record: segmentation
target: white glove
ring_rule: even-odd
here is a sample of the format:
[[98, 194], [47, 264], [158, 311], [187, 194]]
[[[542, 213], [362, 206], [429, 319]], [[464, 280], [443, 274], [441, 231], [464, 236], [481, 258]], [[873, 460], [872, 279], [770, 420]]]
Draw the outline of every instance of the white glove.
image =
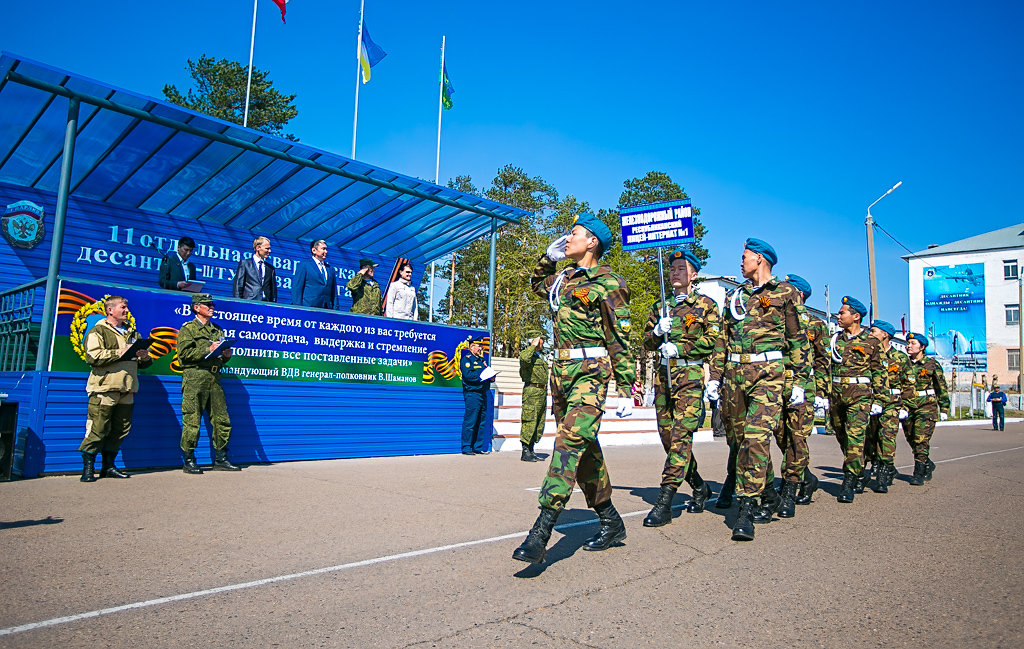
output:
[[797, 406], [805, 403], [805, 390], [800, 387], [794, 386], [789, 401], [789, 406]]
[[705, 397], [710, 401], [716, 401], [720, 399], [719, 391], [720, 383], [719, 381], [709, 381], [706, 388], [705, 393]]
[[829, 412], [830, 408], [830, 400], [826, 398], [823, 398], [824, 404], [824, 410]]
[[825, 418], [826, 416], [826, 410], [822, 408], [815, 407], [814, 412], [814, 416], [820, 418]]
[[553, 261], [557, 262], [565, 259], [566, 256], [565, 252], [569, 236], [568, 234], [560, 237], [549, 245], [545, 253], [547, 257]]
[[670, 332], [673, 319], [670, 317], [664, 317], [659, 319], [658, 323], [654, 326], [653, 333], [657, 336], [661, 336]]
[[909, 412], [906, 408], [902, 408], [899, 410], [898, 417], [900, 421], [905, 420], [909, 416]]
[[677, 346], [673, 343], [669, 342], [664, 342], [659, 348], [661, 354], [663, 358], [679, 358], [679, 351]]
[[882, 404], [872, 403], [870, 409], [870, 416], [874, 416], [881, 415], [883, 411]]
[[948, 414], [943, 412], [944, 413], [940, 413], [940, 420], [943, 421], [947, 421], [949, 417], [949, 415]]
[[814, 396], [814, 409], [817, 410], [824, 411], [828, 410], [828, 400], [824, 398], [819, 396]]
[[633, 413], [633, 403], [631, 397], [620, 397], [618, 406], [616, 412], [617, 417], [621, 418], [630, 417]]

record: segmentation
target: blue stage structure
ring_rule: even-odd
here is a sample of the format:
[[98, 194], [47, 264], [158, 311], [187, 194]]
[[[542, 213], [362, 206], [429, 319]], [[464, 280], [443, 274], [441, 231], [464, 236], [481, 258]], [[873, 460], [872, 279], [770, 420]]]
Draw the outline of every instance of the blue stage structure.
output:
[[[174, 255], [178, 237], [188, 235], [198, 242], [192, 258], [205, 291], [216, 295], [219, 310], [243, 315], [263, 308], [316, 328], [341, 316], [301, 307], [270, 306], [231, 299], [231, 280], [239, 261], [251, 256], [254, 236], [269, 236], [278, 273], [278, 303], [289, 305], [295, 263], [309, 257], [309, 241], [325, 238], [339, 287], [337, 303], [346, 312], [352, 301], [344, 286], [364, 256], [376, 260], [385, 271], [404, 258], [414, 263], [416, 286], [427, 263], [490, 233], [492, 248], [490, 292], [493, 296], [494, 245], [498, 227], [527, 215], [520, 210], [239, 126], [3, 52], [0, 56], [0, 201], [4, 271], [0, 284], [0, 392], [7, 393], [0, 419], [1, 462], [24, 476], [77, 470], [86, 414], [85, 371], [68, 351], [66, 322], [73, 307], [89, 314], [89, 301], [117, 291], [130, 294], [134, 313], [146, 302], [188, 301], [188, 294], [157, 289], [157, 270], [163, 255]], [[233, 425], [232, 460], [250, 462], [458, 452], [463, 406], [458, 376], [450, 376], [461, 350], [451, 342], [488, 332], [417, 322], [410, 330], [451, 347], [387, 357], [407, 368], [403, 380], [281, 380], [280, 376], [227, 376], [223, 379]], [[160, 371], [141, 376], [134, 427], [122, 448], [122, 459], [129, 468], [173, 466], [179, 462], [180, 374], [173, 373], [172, 349]], [[346, 333], [310, 334], [305, 358], [326, 358], [316, 344], [345, 345]], [[345, 314], [368, 331], [392, 332], [399, 320]], [[139, 322], [142, 334], [157, 325], [174, 331], [191, 316], [184, 310], [177, 321]], [[270, 354], [274, 346], [263, 340], [254, 347]], [[209, 448], [199, 448], [198, 459], [208, 460]]]

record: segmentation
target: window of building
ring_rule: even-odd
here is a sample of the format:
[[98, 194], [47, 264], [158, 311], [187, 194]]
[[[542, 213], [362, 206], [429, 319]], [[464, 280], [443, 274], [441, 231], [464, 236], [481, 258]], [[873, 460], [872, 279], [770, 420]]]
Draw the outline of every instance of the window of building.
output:
[[1008, 371], [1020, 371], [1021, 367], [1020, 349], [1006, 349], [1007, 357], [1007, 365]]
[[1004, 260], [1004, 280], [1018, 280], [1018, 264], [1017, 260]]
[[1011, 326], [1016, 326], [1020, 325], [1020, 304], [1010, 304], [1005, 306], [1005, 311], [1006, 325]]

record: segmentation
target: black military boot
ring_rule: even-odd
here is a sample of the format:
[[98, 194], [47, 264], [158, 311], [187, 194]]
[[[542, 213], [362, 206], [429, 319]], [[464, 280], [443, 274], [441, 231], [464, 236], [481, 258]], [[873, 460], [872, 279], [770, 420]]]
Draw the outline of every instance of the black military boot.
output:
[[95, 482], [97, 479], [94, 474], [94, 466], [96, 454], [94, 453], [90, 453], [82, 452], [83, 466], [82, 476], [80, 478], [80, 482]]
[[714, 506], [719, 509], [727, 509], [731, 507], [735, 488], [735, 474], [729, 474], [723, 484]]
[[513, 553], [513, 559], [535, 564], [542, 563], [546, 555], [546, 545], [549, 540], [556, 522], [561, 510], [550, 508], [541, 507], [541, 512], [534, 524], [526, 539]]
[[927, 463], [916, 462], [913, 475], [910, 479], [909, 484], [913, 486], [919, 486], [923, 485], [927, 468]]
[[521, 461], [526, 462], [531, 462], [535, 461], [529, 447], [524, 445], [522, 449], [521, 457]]
[[886, 480], [886, 486], [892, 486], [896, 478], [899, 474], [898, 470], [893, 463], [893, 465], [887, 465]]
[[752, 513], [753, 517], [753, 522], [757, 524], [766, 524], [772, 522], [772, 515], [778, 511], [781, 505], [782, 501], [777, 490], [775, 489], [773, 484], [769, 484], [765, 488], [761, 495], [761, 502], [760, 506], [755, 506]]
[[754, 510], [757, 505], [754, 497], [740, 496], [737, 499], [739, 503], [739, 512], [733, 526], [732, 540], [737, 541], [749, 541], [754, 539], [755, 533], [755, 527], [753, 517]]
[[865, 488], [871, 476], [871, 471], [866, 467], [864, 467], [861, 473], [856, 478], [854, 486], [854, 491], [856, 494], [860, 494], [864, 493]]
[[229, 461], [226, 448], [223, 449], [215, 450], [215, 459], [211, 470], [228, 471], [241, 471], [241, 467], [234, 465]]
[[197, 465], [194, 453], [194, 451], [183, 452], [183, 472], [189, 474], [202, 474], [203, 470]]
[[529, 453], [531, 462], [536, 462], [541, 461], [541, 458], [535, 453], [534, 448], [535, 444], [530, 444], [528, 448]]
[[672, 502], [677, 490], [676, 485], [662, 485], [660, 491], [658, 499], [649, 513], [643, 522], [643, 526], [650, 527], [659, 527], [672, 523]]
[[926, 466], [924, 476], [924, 480], [929, 482], [932, 478], [932, 474], [935, 467], [935, 463], [930, 460], [930, 457], [926, 462]]
[[687, 504], [686, 511], [690, 513], [700, 513], [704, 511], [706, 502], [711, 495], [711, 490], [709, 486], [695, 470], [692, 475], [689, 483], [693, 488], [692, 496], [690, 502]]
[[599, 516], [601, 526], [597, 533], [584, 543], [583, 549], [587, 551], [603, 551], [619, 543], [627, 537], [623, 521], [610, 500], [595, 506], [595, 510]]
[[851, 503], [854, 501], [855, 493], [855, 489], [858, 477], [857, 475], [849, 473], [844, 473], [844, 477], [837, 500], [840, 503]]
[[785, 481], [782, 486], [782, 490], [780, 494], [780, 504], [777, 515], [781, 518], [793, 518], [795, 515], [795, 500], [799, 483], [795, 482]]
[[819, 479], [807, 468], [804, 473], [804, 481], [800, 482], [799, 492], [794, 502], [798, 505], [806, 505], [812, 503], [813, 493], [818, 489], [819, 483]]
[[888, 492], [888, 488], [889, 466], [884, 464], [879, 465], [876, 473], [872, 490], [876, 493], [884, 494]]
[[130, 477], [129, 475], [118, 470], [115, 465], [116, 453], [104, 452], [102, 454], [102, 467], [98, 477], [103, 478], [111, 478], [126, 479]]

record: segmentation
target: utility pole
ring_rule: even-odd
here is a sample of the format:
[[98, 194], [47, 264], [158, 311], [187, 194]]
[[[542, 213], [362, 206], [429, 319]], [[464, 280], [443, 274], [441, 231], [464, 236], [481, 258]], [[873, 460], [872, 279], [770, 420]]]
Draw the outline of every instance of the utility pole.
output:
[[874, 222], [870, 211], [872, 207], [895, 190], [897, 188], [903, 184], [901, 180], [869, 206], [868, 205], [865, 223], [867, 234], [870, 294], [872, 312], [870, 316], [874, 319], [879, 317], [879, 310], [878, 306], [874, 248], [873, 230]]
[[1024, 408], [1024, 322], [1022, 324], [1021, 313], [1024, 313], [1024, 275], [1020, 274], [1022, 269], [1018, 268], [1018, 333], [1019, 337], [1018, 356], [1018, 392], [1019, 398], [1018, 409]]

